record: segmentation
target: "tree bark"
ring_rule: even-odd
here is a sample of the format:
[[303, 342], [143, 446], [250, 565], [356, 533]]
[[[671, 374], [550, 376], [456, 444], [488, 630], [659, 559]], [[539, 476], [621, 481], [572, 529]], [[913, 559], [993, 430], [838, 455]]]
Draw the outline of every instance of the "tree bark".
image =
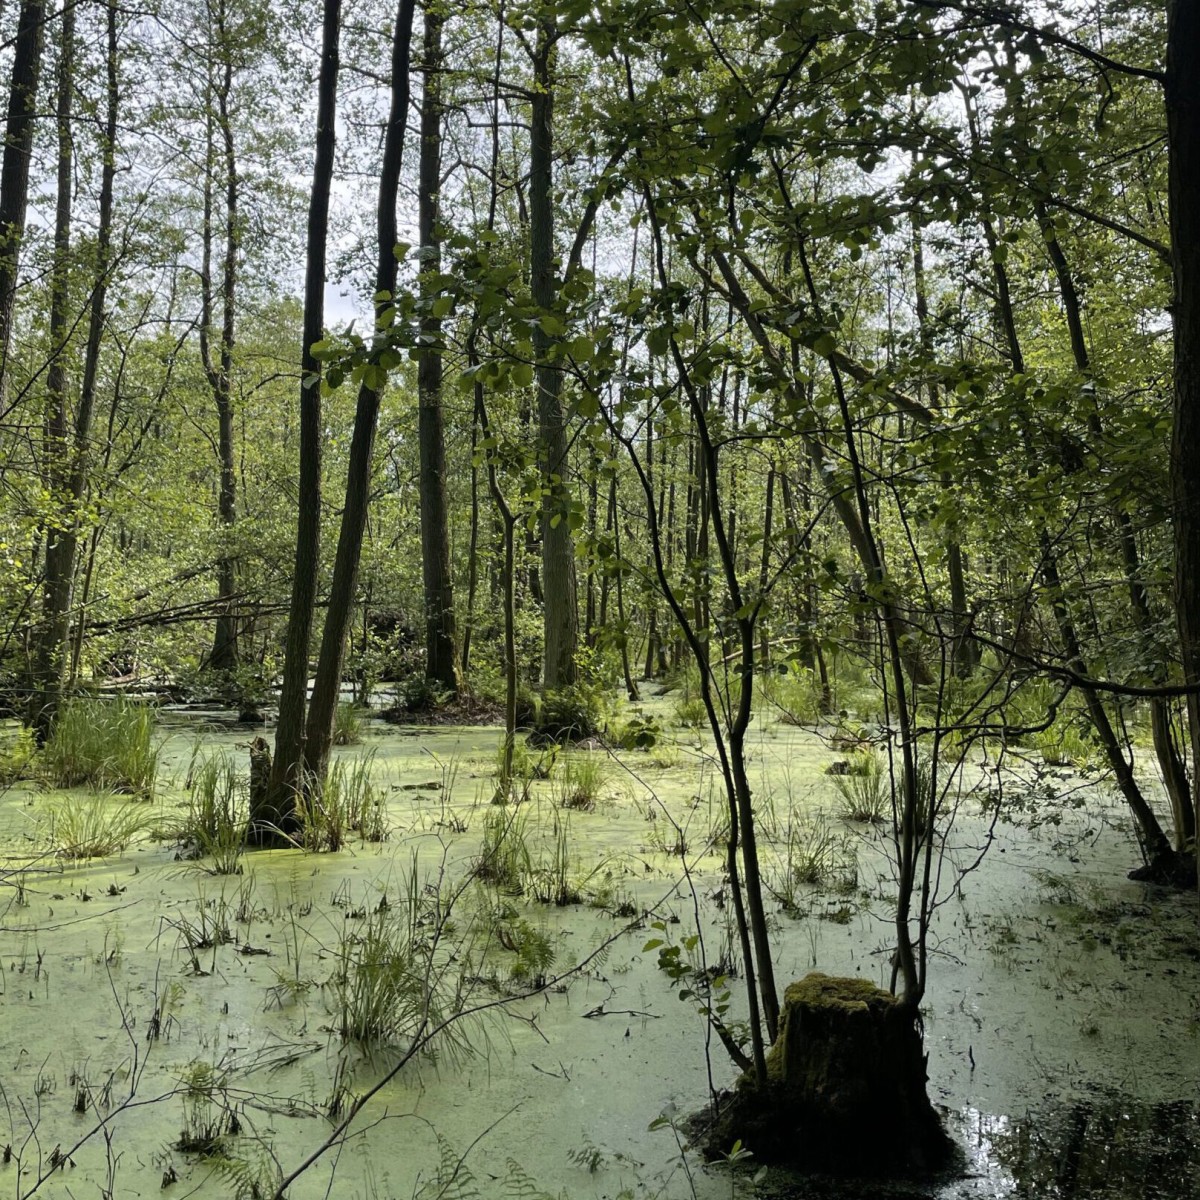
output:
[[68, 323], [74, 147], [72, 124], [74, 77], [74, 8], [69, 6], [63, 10], [58, 68], [56, 118], [58, 139], [57, 194], [49, 324], [49, 351], [52, 359], [47, 374], [47, 408], [45, 434], [45, 484], [53, 506], [47, 530], [41, 621], [35, 660], [32, 723], [38, 742], [43, 744], [50, 734], [58, 707], [74, 563], [65, 554], [68, 530], [76, 518], [69, 498], [70, 452], [68, 443], [66, 354], [69, 337]]
[[300, 432], [297, 536], [278, 721], [270, 782], [261, 811], [250, 813], [250, 828], [284, 827], [298, 794], [303, 791], [304, 733], [313, 613], [320, 567], [320, 516], [322, 447], [320, 365], [311, 348], [322, 339], [329, 211], [336, 145], [336, 115], [340, 36], [341, 0], [324, 0], [321, 62], [319, 67], [315, 162], [308, 214], [304, 312], [301, 353]]
[[[1170, 454], [1170, 476], [1175, 557], [1174, 598], [1185, 682], [1200, 689], [1200, 469], [1200, 303], [1200, 129], [1200, 4], [1195, 0], [1174, 0], [1168, 6], [1168, 36], [1166, 62], [1166, 100], [1169, 159], [1168, 191], [1173, 275], [1174, 363], [1173, 421]], [[1187, 698], [1192, 755], [1192, 811], [1200, 813], [1200, 693], [1194, 692]], [[1196, 838], [1196, 854], [1200, 866], [1200, 838]]]
[[[111, 249], [116, 145], [120, 103], [118, 65], [117, 0], [108, 0], [106, 22], [106, 100], [103, 154], [96, 248], [95, 278], [91, 294], [87, 339], [63, 504], [63, 522], [48, 549], [46, 588], [46, 657], [40, 667], [46, 690], [36, 727], [39, 738], [47, 737], [57, 712], [68, 634], [68, 624], [80, 526], [80, 505], [87, 487], [92, 426], [112, 254]], [[64, 47], [69, 33], [64, 28]]]
[[[226, 44], [225, 8], [223, 3], [217, 10], [217, 37], [222, 57], [218, 82], [209, 84], [214, 94], [208, 98], [206, 174], [204, 204], [204, 241], [202, 271], [203, 307], [200, 332], [201, 357], [217, 414], [219, 473], [218, 510], [223, 542], [217, 564], [218, 610], [207, 667], [213, 672], [227, 674], [235, 670], [239, 662], [237, 619], [232, 610], [236, 587], [236, 562], [229, 541], [236, 519], [236, 470], [233, 427], [232, 380], [239, 239], [239, 183], [233, 130], [229, 106], [233, 82], [233, 49]], [[211, 344], [214, 305], [212, 273], [215, 174], [217, 152], [214, 139], [214, 125], [221, 138], [220, 157], [224, 191], [224, 219], [221, 287], [220, 291], [221, 321], [218, 353], [214, 360]]]
[[44, 0], [24, 0], [19, 14], [8, 102], [3, 157], [0, 163], [0, 407], [4, 406], [9, 373], [12, 327], [20, 249], [25, 230], [30, 169], [35, 129], [35, 111], [43, 45]]
[[[422, 348], [418, 364], [418, 417], [420, 513], [425, 614], [426, 678], [448, 693], [457, 693], [459, 683], [455, 647], [456, 633], [446, 494], [446, 461], [442, 403], [443, 368], [441, 346], [442, 321], [427, 308], [421, 319]], [[443, 68], [442, 31], [445, 19], [436, 0], [426, 0], [424, 40], [424, 83], [421, 107], [421, 141], [419, 175], [419, 229], [423, 299], [430, 305], [436, 301], [435, 284], [428, 282], [439, 274], [441, 262], [439, 215], [443, 107], [441, 73]]]
[[[568, 687], [576, 681], [575, 657], [578, 644], [577, 593], [573, 541], [567, 515], [571, 494], [566, 425], [561, 400], [562, 374], [550, 358], [553, 341], [539, 321], [533, 328], [539, 440], [539, 464], [544, 492], [541, 510], [543, 619], [545, 639], [543, 681], [547, 690]], [[553, 310], [557, 297], [554, 251], [553, 161], [553, 109], [556, 83], [555, 64], [557, 31], [552, 22], [543, 22], [538, 28], [531, 107], [531, 138], [529, 196], [531, 288], [533, 303], [543, 310]]]
[[[306, 723], [305, 767], [313, 778], [322, 781], [327, 769], [343, 665], [346, 636], [353, 608], [368, 507], [372, 455], [382, 386], [373, 387], [365, 379], [358, 393], [348, 467], [344, 506], [314, 687]], [[414, 0], [399, 0], [392, 42], [390, 111], [385, 135], [377, 209], [378, 254], [375, 283], [377, 321], [386, 324], [397, 278], [397, 262], [394, 251], [397, 240], [396, 208], [410, 90], [410, 66]]]

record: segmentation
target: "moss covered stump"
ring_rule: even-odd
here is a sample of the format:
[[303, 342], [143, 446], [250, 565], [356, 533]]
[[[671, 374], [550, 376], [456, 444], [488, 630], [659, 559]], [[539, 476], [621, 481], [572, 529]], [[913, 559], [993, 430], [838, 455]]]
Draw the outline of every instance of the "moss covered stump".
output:
[[946, 1166], [953, 1148], [926, 1094], [926, 1064], [915, 1010], [865, 980], [836, 978], [813, 972], [786, 989], [778, 1036], [767, 1058], [768, 1083], [760, 1088], [749, 1074], [743, 1076], [705, 1134], [704, 1148], [709, 1157], [724, 1156], [738, 1140], [761, 1161], [786, 1163], [807, 1170], [850, 1175], [925, 1174]]

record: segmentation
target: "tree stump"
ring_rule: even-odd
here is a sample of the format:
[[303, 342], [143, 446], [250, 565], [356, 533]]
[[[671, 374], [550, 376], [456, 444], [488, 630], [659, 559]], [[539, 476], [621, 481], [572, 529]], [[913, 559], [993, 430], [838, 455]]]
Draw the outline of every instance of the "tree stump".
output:
[[846, 1175], [924, 1174], [945, 1166], [952, 1157], [952, 1146], [926, 1094], [926, 1063], [915, 1010], [865, 980], [835, 978], [813, 972], [786, 989], [778, 1038], [768, 1054], [768, 1085], [758, 1088], [752, 1075], [744, 1075], [704, 1136], [704, 1149], [709, 1158], [727, 1155], [738, 1140], [761, 1161], [786, 1163], [807, 1170]]

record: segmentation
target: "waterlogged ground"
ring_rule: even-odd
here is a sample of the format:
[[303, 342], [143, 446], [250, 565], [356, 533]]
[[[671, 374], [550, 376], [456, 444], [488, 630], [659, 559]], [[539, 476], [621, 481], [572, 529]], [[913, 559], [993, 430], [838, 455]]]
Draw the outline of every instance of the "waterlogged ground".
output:
[[[683, 1119], [735, 1076], [719, 1044], [707, 1045], [703, 1020], [659, 966], [660, 940], [700, 966], [737, 961], [718, 848], [724, 815], [702, 743], [680, 730], [681, 746], [602, 759], [601, 799], [594, 811], [568, 811], [564, 761], [516, 809], [490, 805], [498, 731], [484, 728], [393, 729], [374, 722], [349, 756], [370, 753], [390, 835], [384, 843], [355, 843], [333, 855], [284, 850], [244, 856], [242, 875], [217, 876], [181, 858], [169, 832], [182, 818], [192, 755], [234, 754], [244, 764], [250, 732], [197, 713], [165, 714], [160, 789], [132, 846], [112, 857], [76, 864], [53, 854], [50, 816], [57, 797], [20, 784], [0, 798], [4, 874], [0, 907], [0, 1147], [0, 1187], [13, 1196], [265, 1196], [324, 1144], [352, 1101], [377, 1085], [403, 1057], [413, 1016], [392, 1045], [365, 1050], [341, 1039], [338, 976], [375, 930], [402, 930], [422, 944], [438, 1013], [467, 1012], [372, 1097], [341, 1147], [331, 1149], [289, 1187], [289, 1197], [556, 1196], [593, 1200], [912, 1195], [898, 1185], [850, 1185], [703, 1166], [681, 1150]], [[1103, 785], [1043, 774], [1037, 786], [1087, 801], [1082, 809], [1042, 805], [1012, 824], [982, 810], [996, 777], [974, 768], [945, 848], [925, 1016], [931, 1090], [964, 1148], [964, 1171], [920, 1195], [1183, 1199], [1200, 1193], [1200, 955], [1195, 900], [1125, 880], [1136, 851]], [[828, 764], [839, 755], [814, 733], [767, 723], [752, 751], [781, 984], [812, 969], [889, 981], [891, 864], [880, 832], [839, 820]], [[521, 890], [470, 880], [488, 824], [502, 818], [522, 827]], [[1004, 784], [1006, 811], [1030, 795], [1011, 777]], [[565, 888], [581, 901], [560, 907], [533, 898]]]

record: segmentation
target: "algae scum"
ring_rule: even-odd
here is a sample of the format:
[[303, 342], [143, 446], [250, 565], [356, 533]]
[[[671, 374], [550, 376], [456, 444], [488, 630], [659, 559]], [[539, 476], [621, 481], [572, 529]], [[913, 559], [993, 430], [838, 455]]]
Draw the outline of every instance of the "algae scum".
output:
[[[531, 755], [523, 804], [491, 805], [498, 731], [488, 728], [390, 729], [373, 722], [363, 745], [338, 752], [366, 790], [336, 853], [292, 850], [190, 859], [177, 834], [195, 808], [197, 774], [224, 752], [245, 772], [249, 732], [221, 727], [211, 714], [167, 714], [153, 801], [10, 786], [0, 811], [4, 855], [0, 1144], [7, 1144], [0, 1183], [12, 1196], [272, 1196], [289, 1176], [288, 1197], [532, 1196], [685, 1198], [863, 1196], [1191, 1197], [1200, 1193], [1200, 960], [1194, 899], [1124, 880], [1136, 853], [1102, 782], [1038, 776], [1087, 803], [1053, 809], [1056, 820], [997, 821], [983, 801], [992, 788], [982, 767], [965, 790], [946, 845], [924, 1022], [931, 1094], [964, 1152], [961, 1170], [932, 1187], [797, 1179], [750, 1162], [706, 1167], [686, 1150], [686, 1118], [737, 1074], [697, 1010], [726, 990], [734, 1019], [742, 1003], [734, 928], [721, 873], [725, 814], [700, 740], [613, 756], [600, 749]], [[837, 755], [814, 732], [766, 724], [752, 754], [780, 981], [817, 971], [889, 982], [891, 863], [881, 826], [844, 820], [828, 766]], [[55, 849], [118, 823], [126, 848], [85, 860]]]

